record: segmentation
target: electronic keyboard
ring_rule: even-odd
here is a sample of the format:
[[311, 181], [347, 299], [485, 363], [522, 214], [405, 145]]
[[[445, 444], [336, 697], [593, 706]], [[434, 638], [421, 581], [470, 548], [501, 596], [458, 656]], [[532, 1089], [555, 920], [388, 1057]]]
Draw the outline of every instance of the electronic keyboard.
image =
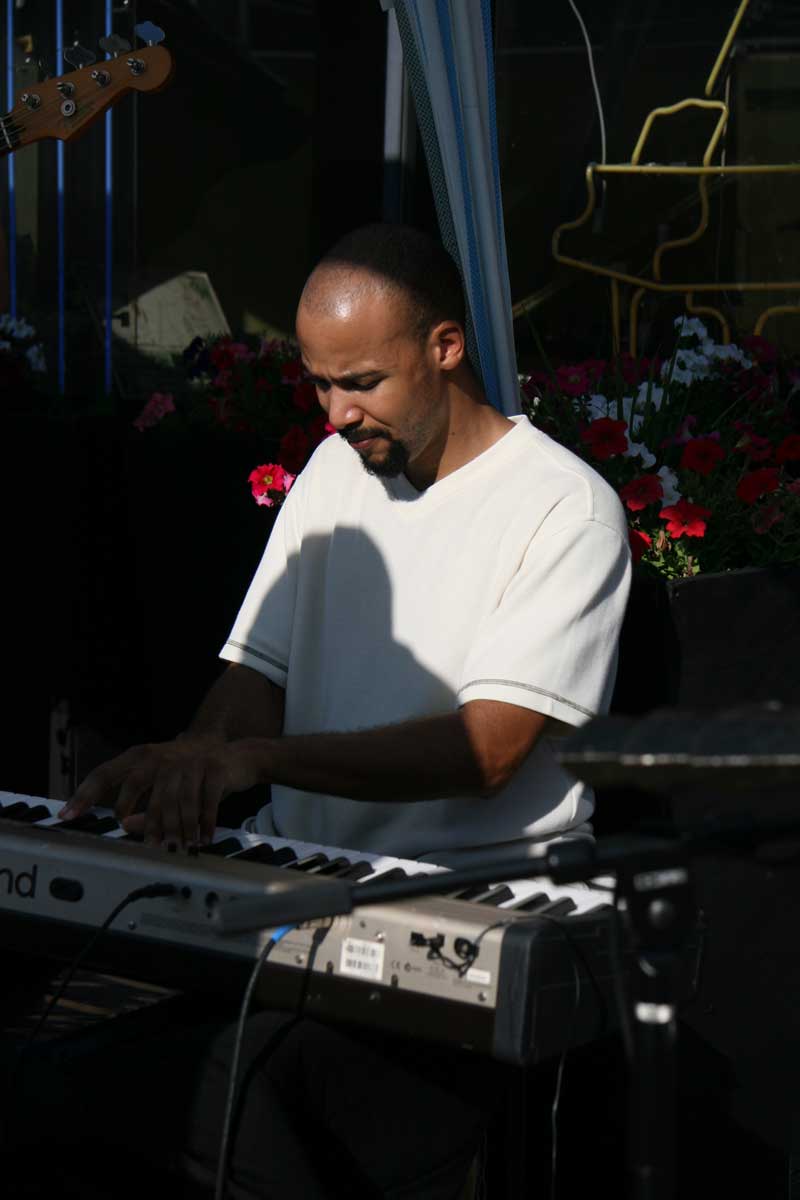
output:
[[[609, 886], [559, 886], [540, 879], [466, 889], [410, 901], [359, 906], [346, 915], [301, 922], [271, 946], [256, 990], [261, 1004], [324, 1019], [407, 1033], [519, 1063], [534, 1062], [601, 1035], [615, 1021], [614, 978], [623, 968]], [[440, 872], [446, 868], [392, 857], [219, 828], [211, 844], [195, 854], [148, 847], [122, 829], [111, 811], [96, 809], [68, 824], [58, 819], [61, 802], [0, 792], [0, 945], [66, 962], [97, 937], [86, 964], [173, 987], [225, 993], [244, 987], [274, 929], [260, 929], [224, 934], [217, 917], [227, 904], [256, 899], [291, 881], [292, 888], [319, 889], [322, 880], [339, 879], [353, 883], [355, 904], [362, 883]], [[170, 895], [147, 895], [122, 905], [131, 892], [158, 885]], [[99, 930], [119, 905], [121, 910], [101, 935]]]

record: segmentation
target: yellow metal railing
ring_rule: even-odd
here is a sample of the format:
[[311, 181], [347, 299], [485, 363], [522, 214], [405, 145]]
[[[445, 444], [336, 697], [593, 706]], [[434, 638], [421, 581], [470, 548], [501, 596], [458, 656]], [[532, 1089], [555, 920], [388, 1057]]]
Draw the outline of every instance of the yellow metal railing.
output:
[[[780, 291], [800, 294], [800, 280], [784, 281], [731, 280], [722, 282], [694, 281], [666, 282], [663, 277], [663, 259], [671, 251], [696, 243], [708, 229], [710, 217], [708, 188], [711, 178], [731, 179], [739, 176], [758, 175], [800, 174], [800, 163], [731, 165], [712, 162], [730, 115], [728, 104], [721, 100], [687, 98], [674, 104], [656, 108], [648, 114], [629, 162], [614, 164], [590, 164], [586, 169], [587, 203], [580, 217], [557, 227], [552, 237], [552, 253], [556, 261], [610, 280], [613, 350], [618, 354], [621, 344], [621, 307], [620, 284], [630, 285], [633, 289], [629, 304], [629, 347], [632, 354], [637, 353], [639, 307], [646, 292], [683, 295], [688, 312], [713, 317], [719, 322], [724, 343], [730, 341], [730, 328], [725, 316], [716, 308], [695, 303], [695, 293]], [[654, 252], [649, 274], [635, 274], [573, 256], [562, 251], [562, 235], [585, 226], [595, 212], [597, 204], [597, 177], [644, 176], [685, 176], [698, 178], [699, 220], [694, 230], [685, 236], [661, 243]], [[665, 165], [640, 161], [654, 122], [661, 117], [669, 117], [688, 108], [717, 111], [719, 115], [703, 154], [701, 165]], [[705, 86], [706, 98], [711, 92], [751, 0], [741, 1]], [[760, 335], [768, 318], [778, 314], [800, 312], [800, 303], [787, 303], [763, 308], [755, 323], [754, 332]], [[529, 297], [514, 306], [513, 316], [520, 316], [534, 306], [537, 297]]]

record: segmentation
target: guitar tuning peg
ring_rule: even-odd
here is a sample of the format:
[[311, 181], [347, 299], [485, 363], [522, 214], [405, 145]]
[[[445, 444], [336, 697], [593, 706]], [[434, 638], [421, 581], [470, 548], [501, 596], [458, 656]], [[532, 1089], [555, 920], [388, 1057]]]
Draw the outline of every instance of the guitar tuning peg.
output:
[[24, 59], [21, 65], [15, 67], [15, 72], [25, 71], [29, 71], [34, 68], [40, 76], [46, 72], [46, 68], [44, 60], [40, 58], [36, 58], [32, 55], [27, 55]]
[[146, 21], [136, 25], [134, 31], [139, 38], [151, 46], [159, 43], [163, 41], [165, 37], [165, 31], [150, 21]]
[[63, 52], [63, 57], [70, 65], [79, 70], [86, 66], [90, 65], [96, 61], [95, 55], [89, 50], [78, 44], [66, 48]]
[[99, 46], [105, 53], [116, 58], [121, 53], [131, 51], [131, 44], [125, 39], [115, 34], [110, 35], [99, 39]]

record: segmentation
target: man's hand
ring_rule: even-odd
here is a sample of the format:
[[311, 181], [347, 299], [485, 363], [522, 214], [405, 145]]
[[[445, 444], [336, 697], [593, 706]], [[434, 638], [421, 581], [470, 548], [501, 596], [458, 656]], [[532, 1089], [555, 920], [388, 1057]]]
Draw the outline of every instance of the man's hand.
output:
[[246, 790], [260, 781], [246, 754], [246, 743], [230, 743], [217, 738], [185, 736], [174, 741], [136, 746], [90, 772], [60, 814], [64, 820], [74, 819], [96, 805], [112, 807], [126, 831], [143, 833], [147, 843], [187, 846], [210, 842], [214, 832], [219, 804], [229, 793]]

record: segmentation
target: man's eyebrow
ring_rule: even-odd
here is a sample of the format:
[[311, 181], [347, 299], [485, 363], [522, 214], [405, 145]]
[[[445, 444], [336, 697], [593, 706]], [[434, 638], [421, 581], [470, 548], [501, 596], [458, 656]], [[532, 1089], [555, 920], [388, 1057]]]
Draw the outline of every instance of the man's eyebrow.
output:
[[[352, 371], [343, 373], [341, 376], [333, 377], [331, 381], [339, 385], [365, 382], [367, 380], [385, 375], [384, 371], [376, 368], [362, 371]], [[329, 380], [319, 376], [314, 375], [307, 367], [305, 363], [302, 364], [307, 373], [308, 378], [313, 381], [321, 380], [323, 382], [329, 382]]]

